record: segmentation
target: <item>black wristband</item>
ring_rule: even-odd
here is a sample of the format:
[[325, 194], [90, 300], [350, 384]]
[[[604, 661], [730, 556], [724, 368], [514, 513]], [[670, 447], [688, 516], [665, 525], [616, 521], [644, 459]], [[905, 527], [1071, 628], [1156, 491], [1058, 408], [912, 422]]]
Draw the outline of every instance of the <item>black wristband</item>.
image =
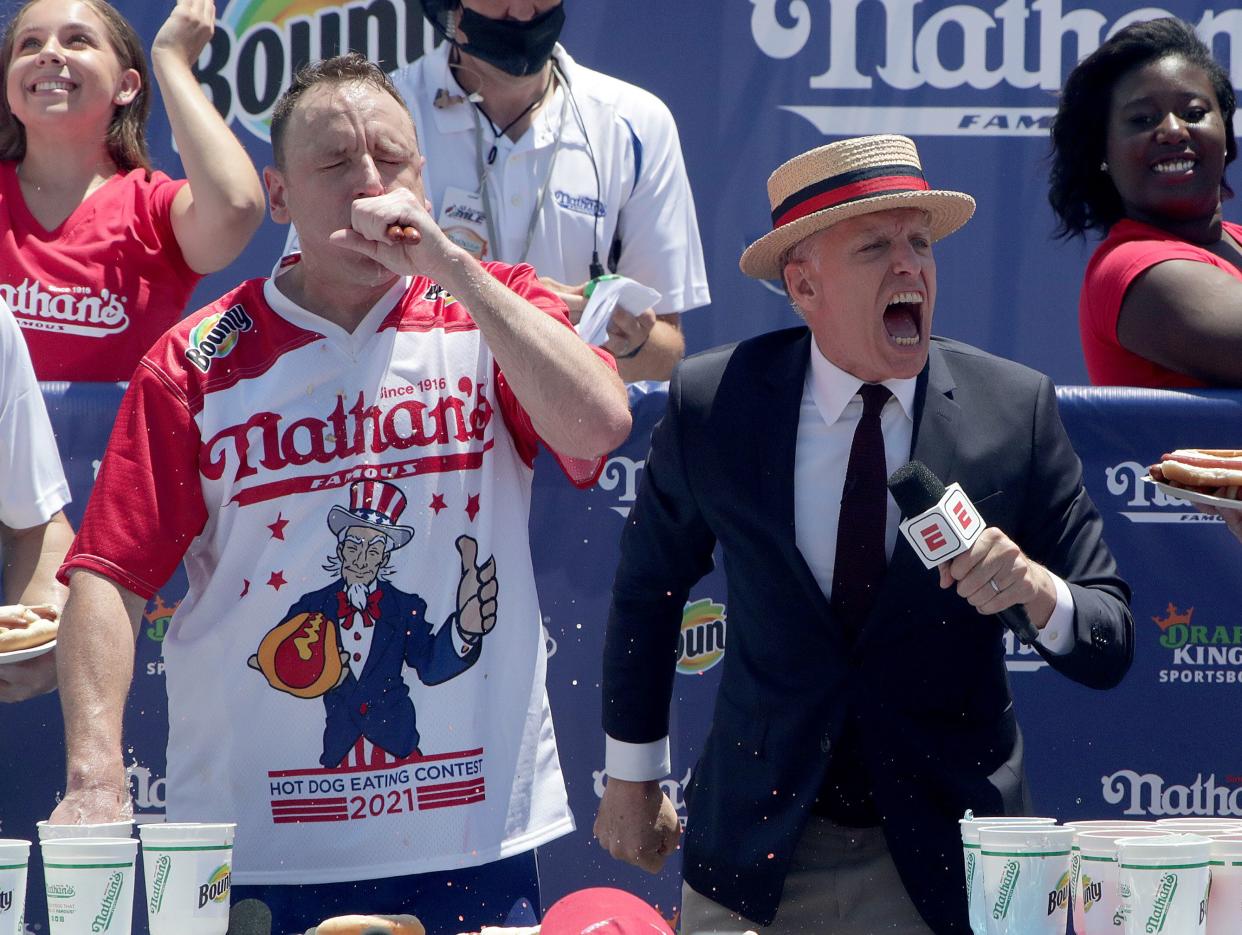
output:
[[642, 351], [649, 339], [649, 332], [646, 338], [630, 351], [624, 354], [615, 354], [614, 358], [618, 360], [626, 360], [634, 358]]

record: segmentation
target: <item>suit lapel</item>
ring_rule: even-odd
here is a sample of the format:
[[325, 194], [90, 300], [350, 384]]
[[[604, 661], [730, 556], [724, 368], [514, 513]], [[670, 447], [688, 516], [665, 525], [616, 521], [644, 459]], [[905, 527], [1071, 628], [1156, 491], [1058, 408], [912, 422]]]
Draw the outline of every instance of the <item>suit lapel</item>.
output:
[[[934, 342], [930, 349], [928, 362], [916, 385], [911, 460], [921, 462], [944, 482], [950, 477], [956, 462], [958, 425], [960, 418], [960, 407], [952, 398], [956, 383]], [[921, 587], [936, 587], [935, 570], [927, 570], [904, 538], [899, 534], [879, 595], [855, 646], [856, 655], [861, 654], [894, 617], [900, 608], [909, 606]]]
[[828, 601], [797, 546], [794, 507], [794, 485], [797, 433], [810, 351], [811, 334], [808, 330], [804, 337], [775, 358], [765, 374], [764, 387], [768, 397], [761, 408], [769, 420], [768, 442], [765, 450], [760, 451], [761, 507], [772, 520], [781, 554], [779, 559], [805, 594], [811, 618], [824, 622], [824, 628], [832, 637], [840, 636], [839, 629], [830, 625], [831, 615]]
[[394, 633], [394, 629], [388, 621], [394, 619], [393, 609], [390, 605], [391, 596], [382, 583], [377, 583], [377, 589], [381, 595], [379, 604], [380, 615], [373, 625], [372, 639], [360, 680], [365, 681], [373, 675], [376, 667], [380, 665], [385, 651]]

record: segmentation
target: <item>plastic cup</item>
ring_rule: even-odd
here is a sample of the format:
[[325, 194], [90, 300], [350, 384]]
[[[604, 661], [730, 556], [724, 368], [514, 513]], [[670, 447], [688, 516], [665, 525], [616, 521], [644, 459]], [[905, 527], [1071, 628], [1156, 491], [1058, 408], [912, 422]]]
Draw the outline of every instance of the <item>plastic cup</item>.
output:
[[1213, 836], [1211, 846], [1211, 884], [1208, 907], [1207, 930], [1208, 935], [1235, 935], [1242, 930], [1242, 834], [1224, 836]]
[[987, 935], [1064, 935], [1067, 924], [1070, 890], [1070, 853], [1074, 831], [1070, 828], [1040, 825], [984, 828], [980, 830], [980, 853], [983, 872]]
[[1117, 840], [1119, 855], [1119, 887], [1126, 915], [1124, 929], [1125, 935], [1206, 935], [1210, 873], [1211, 840], [1198, 835], [1173, 834], [1163, 837], [1124, 837]]
[[1200, 818], [1192, 817], [1188, 818], [1165, 818], [1156, 820], [1157, 826], [1181, 833], [1203, 834], [1210, 832], [1235, 833], [1242, 833], [1242, 820], [1206, 817]]
[[130, 935], [134, 889], [134, 872], [138, 840], [131, 838], [97, 838], [61, 838], [43, 841], [41, 845], [43, 860], [50, 932], [54, 935]]
[[1149, 823], [1146, 829], [1135, 828], [1075, 830], [1073, 859], [1078, 863], [1078, 878], [1073, 884], [1073, 927], [1076, 935], [1122, 935], [1125, 917], [1118, 884], [1118, 839], [1132, 837], [1165, 837], [1170, 833]]
[[963, 857], [965, 866], [969, 921], [973, 935], [986, 935], [986, 910], [984, 904], [983, 877], [979, 861], [979, 830], [984, 827], [1000, 827], [1020, 825], [1054, 825], [1056, 820], [1052, 818], [1013, 816], [967, 817], [959, 820], [963, 845]]
[[130, 820], [96, 824], [49, 824], [46, 820], [37, 822], [37, 829], [40, 842], [50, 840], [69, 838], [117, 838], [132, 837], [134, 821]]
[[30, 842], [16, 839], [0, 839], [0, 935], [25, 935], [24, 915]]
[[140, 825], [150, 935], [225, 935], [228, 928], [230, 901], [232, 851], [236, 825], [231, 823], [153, 823]]

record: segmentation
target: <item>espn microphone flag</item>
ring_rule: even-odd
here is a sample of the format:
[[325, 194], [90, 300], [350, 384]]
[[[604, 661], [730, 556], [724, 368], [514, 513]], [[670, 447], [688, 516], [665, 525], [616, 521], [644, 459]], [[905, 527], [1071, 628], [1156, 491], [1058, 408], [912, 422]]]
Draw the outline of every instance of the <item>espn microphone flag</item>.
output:
[[888, 486], [905, 519], [899, 525], [900, 531], [928, 569], [969, 550], [986, 525], [964, 492], [956, 482], [946, 487], [920, 462], [911, 462], [893, 473], [888, 480]]
[[[927, 568], [931, 569], [960, 554], [968, 551], [987, 525], [959, 485], [955, 483], [947, 487], [920, 461], [912, 461], [893, 472], [886, 483], [905, 520], [899, 526], [899, 530]], [[1039, 633], [1022, 605], [1016, 604], [994, 614], [1023, 644], [1030, 645], [1038, 641]]]

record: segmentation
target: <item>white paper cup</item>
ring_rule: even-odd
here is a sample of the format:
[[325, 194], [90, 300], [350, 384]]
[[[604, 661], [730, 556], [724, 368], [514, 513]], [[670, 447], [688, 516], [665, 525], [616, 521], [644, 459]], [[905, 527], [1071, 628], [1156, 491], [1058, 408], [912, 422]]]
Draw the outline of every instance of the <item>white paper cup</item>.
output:
[[1073, 900], [1073, 924], [1075, 935], [1119, 935], [1123, 932], [1125, 916], [1118, 886], [1118, 856], [1117, 839], [1129, 837], [1167, 837], [1171, 832], [1158, 829], [1150, 822], [1146, 828], [1129, 828], [1113, 829], [1093, 828], [1080, 830], [1076, 827], [1071, 861], [1077, 863], [1078, 879], [1072, 884]]
[[986, 910], [984, 905], [983, 876], [979, 860], [979, 830], [984, 827], [1000, 827], [1020, 825], [1054, 825], [1056, 820], [1052, 818], [1013, 816], [969, 817], [959, 820], [963, 845], [963, 856], [965, 868], [969, 920], [973, 935], [986, 935]]
[[1208, 907], [1207, 930], [1208, 935], [1236, 935], [1242, 931], [1242, 834], [1226, 836], [1213, 836], [1211, 846], [1211, 884]]
[[134, 872], [138, 840], [131, 838], [60, 838], [41, 842], [50, 931], [54, 935], [130, 935], [134, 889]]
[[984, 883], [987, 935], [1065, 935], [1068, 915], [1070, 884], [1070, 853], [1074, 829], [1051, 826], [1029, 825], [1003, 828], [985, 827], [980, 830], [981, 855]]
[[30, 842], [16, 839], [0, 839], [0, 935], [25, 935], [24, 915]]
[[1223, 818], [1201, 817], [1189, 817], [1185, 818], [1165, 818], [1156, 820], [1157, 826], [1165, 828], [1181, 833], [1199, 834], [1209, 832], [1242, 833], [1242, 820]]
[[1173, 834], [1166, 837], [1125, 837], [1117, 840], [1119, 855], [1119, 887], [1126, 915], [1124, 935], [1205, 935], [1208, 910], [1210, 839], [1198, 835]]
[[50, 824], [46, 820], [37, 822], [38, 837], [40, 841], [68, 838], [117, 838], [132, 837], [134, 821], [130, 820], [96, 824]]
[[230, 900], [232, 849], [236, 824], [230, 823], [153, 823], [140, 825], [150, 935], [224, 935], [228, 927]]

